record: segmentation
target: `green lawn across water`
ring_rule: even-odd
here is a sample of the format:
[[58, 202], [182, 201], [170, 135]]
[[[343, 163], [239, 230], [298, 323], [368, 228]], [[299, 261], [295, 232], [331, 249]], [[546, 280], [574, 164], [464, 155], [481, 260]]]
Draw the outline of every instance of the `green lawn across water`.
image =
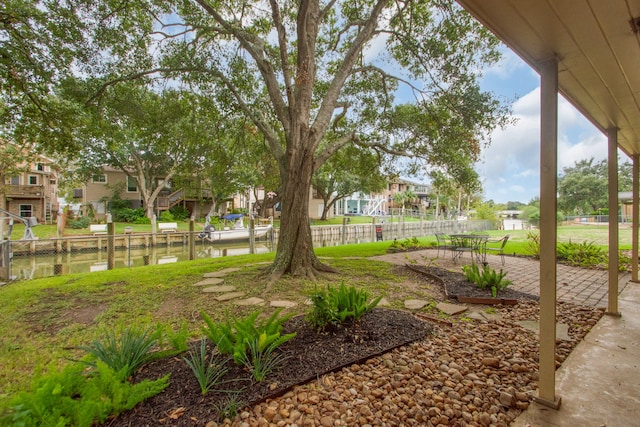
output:
[[[558, 242], [571, 241], [580, 243], [584, 241], [591, 242], [604, 247], [608, 246], [608, 226], [604, 225], [567, 225], [558, 227]], [[516, 253], [521, 253], [517, 248], [525, 241], [530, 230], [493, 230], [487, 232], [493, 237], [497, 237], [510, 234], [510, 242], [509, 246], [513, 246]], [[40, 239], [57, 238], [57, 225], [47, 225], [43, 224], [32, 228], [35, 236]], [[126, 227], [132, 227], [134, 233], [151, 233], [151, 224], [146, 224], [115, 223], [115, 234], [123, 234]], [[631, 249], [631, 224], [621, 224], [619, 228], [619, 244], [621, 249]], [[82, 229], [74, 229], [67, 226], [62, 237], [86, 235], [92, 235], [88, 228]], [[372, 223], [372, 218], [365, 216], [348, 216], [349, 224], [368, 224]], [[338, 225], [343, 223], [343, 217], [336, 217], [325, 221], [313, 220], [313, 225]], [[24, 232], [24, 225], [15, 223], [12, 235], [12, 240], [20, 239]], [[179, 231], [189, 231], [189, 223], [177, 221]], [[204, 223], [196, 222], [194, 230], [199, 231], [203, 229]], [[431, 236], [424, 241], [435, 241], [435, 237]], [[391, 216], [384, 219], [387, 223], [391, 222]], [[277, 220], [274, 224], [277, 228], [279, 224]], [[399, 217], [395, 217], [396, 222]]]

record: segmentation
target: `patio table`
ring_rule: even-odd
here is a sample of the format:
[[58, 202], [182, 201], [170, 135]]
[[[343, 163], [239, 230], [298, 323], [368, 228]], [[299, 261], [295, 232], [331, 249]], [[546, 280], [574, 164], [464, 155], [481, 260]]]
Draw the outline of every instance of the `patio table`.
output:
[[462, 233], [460, 234], [451, 234], [453, 256], [454, 262], [466, 252], [470, 253], [472, 261], [475, 255], [476, 262], [484, 264], [486, 263], [486, 244], [489, 236], [485, 234], [478, 234]]

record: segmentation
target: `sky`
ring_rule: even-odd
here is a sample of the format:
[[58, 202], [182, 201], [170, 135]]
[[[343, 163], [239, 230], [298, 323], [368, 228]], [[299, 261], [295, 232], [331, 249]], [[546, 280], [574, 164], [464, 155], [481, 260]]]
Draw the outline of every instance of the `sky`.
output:
[[[509, 49], [503, 46], [503, 59], [490, 69], [485, 70], [481, 83], [481, 89], [491, 91], [509, 101], [515, 123], [503, 129], [498, 129], [492, 134], [490, 146], [482, 151], [482, 160], [476, 165], [484, 190], [484, 201], [491, 200], [497, 203], [505, 203], [511, 201], [528, 202], [539, 195], [540, 123], [540, 80], [538, 74]], [[584, 159], [601, 160], [607, 158], [607, 138], [567, 101], [559, 96], [558, 121], [558, 171], [562, 172], [563, 168], [574, 166], [575, 162]], [[621, 154], [621, 162], [627, 159]]]

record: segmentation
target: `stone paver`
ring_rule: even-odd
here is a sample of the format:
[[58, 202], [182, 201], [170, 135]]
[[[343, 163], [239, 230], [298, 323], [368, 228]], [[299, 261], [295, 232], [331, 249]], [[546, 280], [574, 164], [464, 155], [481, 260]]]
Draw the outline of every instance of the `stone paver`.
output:
[[203, 280], [202, 280], [194, 284], [194, 286], [200, 286], [219, 285], [223, 283], [224, 283], [224, 279], [218, 278], [208, 278]]
[[[572, 341], [572, 338], [568, 335], [569, 325], [560, 323], [556, 323], [556, 339], [566, 341]], [[526, 329], [534, 332], [539, 333], [539, 321], [526, 320], [522, 321], [515, 322]]]
[[423, 308], [429, 304], [429, 302], [424, 300], [414, 299], [409, 299], [404, 302], [405, 309], [406, 308], [412, 310], [418, 310]]
[[385, 307], [390, 305], [390, 304], [389, 300], [385, 297], [382, 297], [377, 306]]
[[214, 297], [215, 300], [221, 302], [228, 301], [239, 298], [244, 297], [245, 293], [243, 292], [229, 292], [231, 293], [227, 293]]
[[488, 312], [482, 307], [476, 307], [472, 306], [466, 316], [470, 318], [475, 320], [488, 321], [501, 321], [503, 317], [497, 313]]
[[225, 293], [232, 292], [236, 290], [236, 287], [231, 285], [217, 285], [219, 286], [215, 286], [207, 287], [202, 289], [202, 292], [207, 293]]
[[444, 313], [448, 315], [455, 315], [463, 312], [467, 310], [469, 308], [468, 307], [464, 305], [445, 303], [446, 302], [441, 302], [437, 304], [436, 308]]
[[297, 306], [297, 303], [293, 301], [281, 300], [270, 301], [270, 305], [271, 307], [284, 308], [291, 308]]
[[239, 268], [230, 268], [232, 267], [212, 272], [205, 273], [203, 276], [205, 278], [217, 278], [222, 277], [228, 274], [234, 272], [242, 270]]
[[265, 300], [261, 298], [255, 297], [251, 297], [245, 299], [237, 300], [233, 302], [235, 305], [244, 306], [259, 305], [263, 305], [265, 302]]
[[[558, 300], [583, 305], [602, 307], [607, 307], [608, 291], [608, 271], [603, 270], [586, 269], [557, 264]], [[487, 259], [489, 266], [497, 270], [502, 269], [508, 273], [507, 278], [512, 281], [511, 287], [516, 290], [534, 295], [539, 295], [539, 261], [531, 258], [505, 255], [505, 265], [501, 264], [500, 256], [488, 254]], [[411, 260], [424, 265], [425, 261], [436, 258], [431, 264], [434, 266], [460, 271], [462, 266], [471, 264], [471, 257], [463, 257], [454, 262], [448, 253], [442, 254], [436, 259], [437, 252], [435, 248], [405, 253], [389, 254], [370, 258], [370, 259], [386, 261], [401, 265], [405, 264]], [[618, 292], [621, 293], [630, 281], [630, 273], [623, 272], [619, 274]]]

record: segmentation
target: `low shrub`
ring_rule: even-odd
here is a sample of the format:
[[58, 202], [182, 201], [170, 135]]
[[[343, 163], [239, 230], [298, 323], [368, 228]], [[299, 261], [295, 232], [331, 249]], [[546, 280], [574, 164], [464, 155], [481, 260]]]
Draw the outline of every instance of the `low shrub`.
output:
[[508, 274], [501, 269], [499, 273], [487, 265], [483, 266], [482, 272], [480, 272], [478, 265], [473, 262], [470, 266], [463, 266], [462, 268], [466, 278], [471, 282], [476, 284], [477, 287], [481, 289], [489, 289], [493, 297], [495, 298], [500, 290], [504, 289], [512, 283], [504, 277]]
[[189, 219], [191, 214], [188, 209], [181, 205], [176, 205], [170, 209], [170, 211], [173, 216], [174, 220], [179, 221], [183, 221]]
[[76, 229], [82, 229], [86, 228], [90, 225], [91, 221], [89, 218], [85, 217], [80, 217], [80, 218], [73, 220], [69, 224], [71, 228]]
[[568, 242], [562, 242], [557, 244], [557, 258], [572, 266], [587, 267], [596, 267], [606, 263], [607, 257], [604, 250], [592, 242], [575, 243], [570, 241]]
[[401, 251], [419, 248], [425, 247], [425, 245], [420, 242], [415, 236], [411, 238], [407, 238], [403, 240], [399, 240], [395, 239], [391, 244], [389, 249], [393, 251]]
[[160, 213], [159, 221], [166, 222], [171, 222], [175, 221], [174, 215], [173, 215], [170, 211], [166, 210]]

